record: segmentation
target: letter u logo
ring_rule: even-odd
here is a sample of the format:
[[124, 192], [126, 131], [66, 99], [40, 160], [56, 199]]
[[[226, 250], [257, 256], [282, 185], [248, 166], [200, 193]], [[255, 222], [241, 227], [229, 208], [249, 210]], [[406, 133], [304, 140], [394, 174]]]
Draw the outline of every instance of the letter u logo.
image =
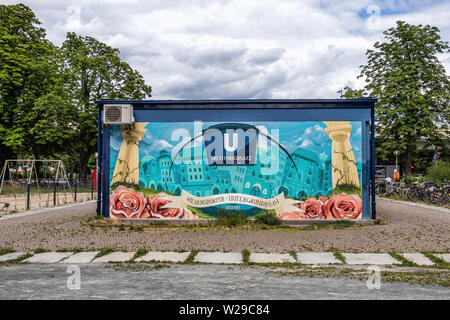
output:
[[224, 133], [224, 147], [226, 151], [231, 152], [235, 151], [237, 149], [238, 145], [238, 133], [233, 133], [233, 142], [232, 146], [229, 145], [230, 139], [229, 140], [229, 135], [228, 133]]

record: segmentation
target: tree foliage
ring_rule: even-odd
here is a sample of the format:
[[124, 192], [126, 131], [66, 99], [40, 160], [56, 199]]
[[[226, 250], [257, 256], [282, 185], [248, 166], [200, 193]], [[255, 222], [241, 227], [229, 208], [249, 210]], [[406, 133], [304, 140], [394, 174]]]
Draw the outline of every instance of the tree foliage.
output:
[[145, 84], [142, 76], [119, 57], [119, 50], [111, 47], [91, 37], [77, 35], [73, 33], [68, 33], [66, 39], [61, 48], [62, 66], [56, 91], [66, 96], [66, 100], [71, 101], [67, 114], [71, 115], [70, 123], [74, 131], [74, 136], [72, 140], [72, 147], [79, 156], [81, 178], [85, 177], [88, 159], [96, 150], [97, 141], [95, 138], [97, 134], [97, 109], [94, 102], [101, 99], [143, 99], [147, 96], [151, 97], [151, 87]]
[[0, 142], [1, 160], [13, 154], [24, 153], [35, 155], [40, 153], [39, 146], [35, 144], [33, 125], [36, 121], [45, 117], [35, 107], [35, 102], [49, 91], [54, 82], [54, 77], [56, 69], [55, 58], [56, 47], [45, 38], [45, 30], [39, 26], [40, 22], [29, 8], [22, 4], [8, 6], [0, 5], [0, 132], [2, 138]]
[[385, 160], [391, 157], [394, 150], [398, 150], [405, 161], [406, 174], [410, 173], [413, 157], [417, 151], [417, 139], [424, 138], [431, 144], [444, 148], [449, 136], [449, 123], [450, 81], [443, 66], [436, 55], [450, 51], [448, 43], [441, 40], [438, 28], [432, 26], [412, 25], [399, 20], [395, 28], [391, 28], [384, 32], [385, 42], [375, 42], [374, 49], [367, 50], [367, 63], [361, 66], [361, 72], [358, 78], [364, 78], [366, 83], [364, 90], [353, 90], [347, 87], [343, 97], [354, 97], [360, 95], [367, 95], [380, 98], [375, 107], [377, 139], [377, 158]]
[[81, 178], [85, 178], [89, 158], [96, 152], [97, 138], [97, 109], [94, 101], [102, 99], [143, 99], [151, 96], [151, 87], [146, 84], [142, 76], [128, 64], [121, 59], [119, 50], [111, 47], [93, 38], [69, 32], [60, 49], [46, 39], [45, 30], [39, 26], [40, 22], [29, 8], [22, 4], [5, 6], [0, 4], [0, 134], [2, 138], [0, 142], [1, 161], [8, 157], [57, 157], [66, 159], [80, 164], [79, 169]]

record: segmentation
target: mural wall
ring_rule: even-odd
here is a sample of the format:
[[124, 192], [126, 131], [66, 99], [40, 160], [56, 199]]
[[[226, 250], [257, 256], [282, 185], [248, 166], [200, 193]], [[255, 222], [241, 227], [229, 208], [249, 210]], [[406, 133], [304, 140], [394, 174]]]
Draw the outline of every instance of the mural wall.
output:
[[362, 219], [361, 182], [361, 122], [336, 121], [328, 122], [297, 122], [257, 122], [235, 123], [199, 122], [142, 122], [126, 126], [112, 126], [110, 152], [110, 176], [111, 180], [110, 216], [114, 218], [183, 219], [215, 218], [218, 211], [241, 211], [251, 218], [269, 210], [281, 219]]

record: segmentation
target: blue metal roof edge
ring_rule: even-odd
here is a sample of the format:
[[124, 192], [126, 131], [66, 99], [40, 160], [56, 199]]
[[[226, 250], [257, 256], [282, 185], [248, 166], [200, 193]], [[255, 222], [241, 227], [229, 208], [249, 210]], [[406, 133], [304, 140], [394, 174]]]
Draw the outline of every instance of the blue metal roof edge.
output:
[[367, 97], [369, 98], [345, 99], [220, 99], [190, 100], [111, 100], [105, 99], [95, 101], [96, 104], [122, 104], [120, 103], [137, 104], [183, 104], [189, 105], [198, 104], [256, 104], [254, 103], [262, 104], [275, 104], [279, 103], [288, 104], [334, 104], [373, 104], [379, 100], [375, 98]]

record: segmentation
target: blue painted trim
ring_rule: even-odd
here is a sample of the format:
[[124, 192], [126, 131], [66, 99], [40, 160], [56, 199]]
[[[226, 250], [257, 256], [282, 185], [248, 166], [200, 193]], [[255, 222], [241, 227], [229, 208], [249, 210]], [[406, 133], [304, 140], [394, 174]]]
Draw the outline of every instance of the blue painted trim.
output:
[[370, 198], [370, 178], [369, 176], [371, 159], [370, 156], [369, 140], [370, 140], [368, 133], [370, 132], [370, 122], [366, 121], [361, 124], [362, 128], [362, 180], [361, 178], [362, 185], [362, 190], [363, 212], [363, 219], [371, 219]]
[[97, 216], [101, 216], [101, 199], [102, 195], [101, 186], [101, 178], [100, 180], [101, 175], [102, 161], [102, 150], [104, 149], [102, 145], [102, 114], [103, 106], [99, 104], [98, 109], [98, 127], [97, 148], [97, 166], [96, 170], [97, 178], [97, 203], [96, 212]]
[[110, 167], [110, 129], [108, 125], [103, 125], [103, 163], [102, 190], [103, 194], [102, 201], [102, 213], [103, 217], [108, 218], [109, 216], [109, 210], [110, 188], [110, 173], [109, 175]]
[[376, 219], [376, 208], [375, 187], [375, 119], [374, 108], [372, 108], [371, 111], [371, 137], [370, 135], [371, 143], [371, 164], [370, 169], [371, 189], [371, 199], [372, 219]]
[[225, 109], [183, 110], [134, 110], [134, 114], [136, 122], [181, 122], [204, 121], [219, 121], [223, 122], [230, 121], [236, 122], [255, 121], [370, 121], [370, 109], [360, 109], [345, 110], [339, 109], [245, 109], [233, 110]]
[[184, 106], [193, 105], [220, 104], [234, 104], [238, 105], [249, 104], [284, 104], [282, 105], [291, 104], [344, 104], [373, 104], [378, 100], [374, 98], [359, 98], [357, 99], [217, 99], [195, 100], [100, 100], [95, 102], [99, 104], [119, 104], [148, 105], [155, 105], [159, 104], [170, 105], [186, 105]]
[[[166, 122], [217, 121], [224, 122], [231, 121], [235, 122], [258, 121], [362, 121], [363, 134], [366, 138], [362, 141], [363, 155], [362, 179], [363, 191], [363, 218], [376, 217], [374, 185], [375, 165], [374, 105], [377, 100], [370, 98], [362, 99], [285, 99], [263, 100], [152, 100], [148, 101], [106, 100], [99, 101], [99, 111], [101, 111], [105, 103], [112, 104], [131, 103], [134, 107], [134, 114], [137, 122], [153, 122], [157, 121]], [[102, 196], [102, 215], [109, 218], [110, 177], [109, 172], [110, 143], [109, 128], [101, 124], [102, 112], [99, 112], [99, 133], [103, 127], [103, 136], [99, 134], [99, 145], [103, 149], [99, 153], [99, 169], [103, 168]], [[370, 120], [371, 127], [367, 128]], [[371, 199], [371, 207], [368, 205]]]

